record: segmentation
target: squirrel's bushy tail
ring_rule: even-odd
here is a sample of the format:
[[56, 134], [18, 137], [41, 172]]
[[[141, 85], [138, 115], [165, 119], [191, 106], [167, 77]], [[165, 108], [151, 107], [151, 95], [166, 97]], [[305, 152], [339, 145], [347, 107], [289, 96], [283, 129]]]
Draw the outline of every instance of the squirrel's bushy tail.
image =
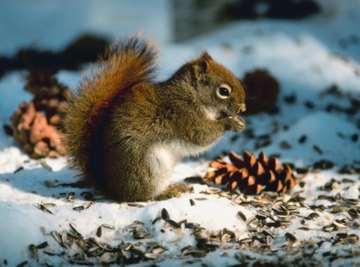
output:
[[86, 77], [80, 85], [78, 93], [74, 94], [69, 102], [64, 124], [65, 130], [65, 143], [68, 152], [72, 159], [73, 165], [82, 171], [87, 178], [101, 184], [99, 180], [99, 175], [101, 175], [101, 148], [103, 125], [103, 121], [105, 120], [112, 102], [120, 95], [124, 94], [127, 89], [138, 83], [143, 82], [151, 81], [154, 74], [156, 52], [149, 44], [134, 37], [123, 43], [118, 43], [111, 46], [104, 58], [100, 60], [99, 66], [90, 76]]

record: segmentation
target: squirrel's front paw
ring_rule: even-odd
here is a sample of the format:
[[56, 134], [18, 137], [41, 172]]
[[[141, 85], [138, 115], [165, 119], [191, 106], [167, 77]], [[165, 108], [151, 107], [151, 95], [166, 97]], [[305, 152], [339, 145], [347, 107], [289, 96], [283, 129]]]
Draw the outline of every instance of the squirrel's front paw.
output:
[[243, 131], [245, 128], [245, 120], [239, 116], [233, 116], [225, 119], [225, 130], [228, 131], [232, 131], [236, 132]]

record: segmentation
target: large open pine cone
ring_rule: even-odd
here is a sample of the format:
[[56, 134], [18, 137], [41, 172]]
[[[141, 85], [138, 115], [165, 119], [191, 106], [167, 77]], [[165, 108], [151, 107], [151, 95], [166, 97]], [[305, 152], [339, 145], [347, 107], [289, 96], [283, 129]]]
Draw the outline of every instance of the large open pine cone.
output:
[[32, 93], [34, 97], [31, 102], [22, 102], [11, 118], [12, 124], [13, 136], [20, 144], [22, 149], [33, 158], [50, 157], [57, 157], [65, 154], [65, 149], [61, 142], [62, 134], [60, 130], [62, 119], [65, 113], [65, 104], [70, 95], [70, 91], [47, 72], [40, 71], [30, 72], [25, 89]]
[[296, 183], [296, 178], [290, 166], [286, 164], [281, 165], [278, 159], [274, 157], [268, 158], [264, 152], [260, 153], [258, 159], [253, 155], [255, 154], [244, 151], [243, 154], [243, 158], [234, 152], [229, 153], [230, 164], [220, 159], [210, 162], [210, 167], [214, 168], [205, 175], [205, 180], [217, 184], [227, 185], [229, 189], [233, 190], [237, 188], [244, 193], [249, 194], [259, 194], [263, 191], [285, 192], [292, 188]]

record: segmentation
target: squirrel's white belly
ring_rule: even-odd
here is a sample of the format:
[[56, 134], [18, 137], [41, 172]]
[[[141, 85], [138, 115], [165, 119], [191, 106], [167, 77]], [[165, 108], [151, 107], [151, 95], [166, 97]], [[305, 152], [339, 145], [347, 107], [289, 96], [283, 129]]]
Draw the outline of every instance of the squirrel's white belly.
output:
[[147, 157], [148, 162], [150, 166], [150, 169], [154, 178], [154, 185], [158, 194], [165, 189], [169, 184], [169, 179], [176, 164], [178, 160], [184, 157], [197, 155], [207, 150], [211, 146], [203, 147], [199, 146], [179, 140], [170, 142], [158, 143], [152, 146]]

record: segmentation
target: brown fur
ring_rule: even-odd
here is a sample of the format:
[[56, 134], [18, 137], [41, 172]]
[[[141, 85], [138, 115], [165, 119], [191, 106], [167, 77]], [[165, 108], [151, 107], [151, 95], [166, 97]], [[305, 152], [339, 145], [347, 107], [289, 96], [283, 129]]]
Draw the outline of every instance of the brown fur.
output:
[[[236, 114], [244, 108], [245, 95], [240, 83], [226, 68], [216, 62], [206, 53], [200, 57], [183, 65], [169, 80], [161, 83], [152, 83], [154, 68], [154, 49], [134, 38], [125, 43], [111, 48], [106, 59], [101, 62], [98, 70], [81, 84], [78, 94], [74, 95], [69, 104], [65, 122], [66, 129], [66, 145], [73, 159], [74, 166], [83, 172], [85, 180], [101, 189], [107, 196], [122, 201], [140, 201], [152, 199], [162, 191], [175, 161], [181, 157], [195, 154], [213, 143], [227, 131], [241, 131], [245, 123]], [[219, 99], [215, 93], [224, 83], [231, 87], [231, 95], [226, 99]], [[214, 118], [210, 118], [205, 110], [210, 110]]]
[[101, 139], [103, 124], [106, 119], [108, 111], [115, 99], [137, 83], [142, 82], [151, 81], [154, 69], [155, 54], [153, 49], [135, 38], [131, 38], [127, 43], [110, 47], [104, 59], [99, 62], [99, 67], [91, 76], [84, 79], [77, 95], [73, 95], [68, 104], [67, 110], [67, 115], [65, 119], [65, 128], [66, 134], [65, 141], [70, 154], [73, 160], [73, 165], [84, 172], [84, 177], [89, 184], [94, 184], [95, 181], [101, 184], [101, 180], [96, 181], [100, 172], [98, 158], [101, 148]]

